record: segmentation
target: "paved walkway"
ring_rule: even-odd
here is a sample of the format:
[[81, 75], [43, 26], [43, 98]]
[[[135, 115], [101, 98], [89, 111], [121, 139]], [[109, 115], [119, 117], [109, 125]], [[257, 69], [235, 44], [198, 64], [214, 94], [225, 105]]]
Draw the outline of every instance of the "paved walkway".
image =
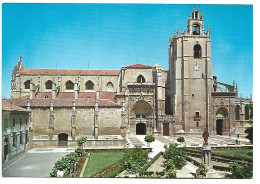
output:
[[33, 149], [27, 152], [22, 154], [15, 158], [3, 164], [2, 169], [2, 175], [5, 177], [48, 177], [56, 161], [70, 152], [71, 152], [75, 149], [61, 148], [53, 148], [55, 149], [49, 148], [51, 149]]
[[146, 170], [149, 171], [159, 172], [163, 171], [164, 167], [162, 166], [163, 164], [164, 159], [162, 155]]

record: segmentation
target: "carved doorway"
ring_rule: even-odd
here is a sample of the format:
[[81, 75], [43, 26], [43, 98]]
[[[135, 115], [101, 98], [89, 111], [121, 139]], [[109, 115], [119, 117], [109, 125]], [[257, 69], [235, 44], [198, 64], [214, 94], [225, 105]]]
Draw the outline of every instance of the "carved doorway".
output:
[[59, 145], [59, 147], [67, 147], [68, 145], [68, 134], [62, 133], [58, 135]]
[[142, 123], [137, 123], [136, 126], [136, 135], [146, 135], [146, 124]]

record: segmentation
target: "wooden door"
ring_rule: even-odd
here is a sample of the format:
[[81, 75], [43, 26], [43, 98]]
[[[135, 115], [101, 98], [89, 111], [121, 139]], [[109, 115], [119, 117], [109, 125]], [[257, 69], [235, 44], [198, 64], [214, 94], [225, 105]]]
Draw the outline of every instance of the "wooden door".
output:
[[167, 123], [163, 123], [163, 136], [169, 136], [169, 124]]

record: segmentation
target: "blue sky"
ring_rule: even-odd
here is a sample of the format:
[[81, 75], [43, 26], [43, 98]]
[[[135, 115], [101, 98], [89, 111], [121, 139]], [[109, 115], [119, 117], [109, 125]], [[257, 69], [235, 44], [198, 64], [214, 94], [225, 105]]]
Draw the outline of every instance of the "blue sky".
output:
[[[159, 62], [166, 69], [168, 69], [168, 44], [169, 36], [173, 36], [175, 30], [178, 27], [181, 33], [187, 26], [188, 15], [192, 12], [194, 5], [181, 5], [107, 4], [10, 4], [3, 4], [2, 13], [2, 97], [10, 97], [11, 79], [12, 68], [17, 64], [20, 55], [23, 55], [24, 68], [56, 68], [65, 69], [119, 69], [124, 66], [136, 63], [151, 65]], [[249, 97], [253, 90], [253, 6], [249, 5], [199, 5], [200, 11], [204, 11], [205, 25], [209, 25], [211, 29], [212, 57], [213, 65], [213, 73], [217, 76], [219, 81], [232, 84], [234, 79], [238, 83], [239, 93]]]

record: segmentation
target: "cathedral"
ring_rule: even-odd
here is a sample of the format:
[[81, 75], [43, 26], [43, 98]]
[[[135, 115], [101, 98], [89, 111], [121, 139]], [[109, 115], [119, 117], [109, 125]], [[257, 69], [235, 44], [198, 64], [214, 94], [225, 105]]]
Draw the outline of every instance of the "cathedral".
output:
[[161, 65], [156, 64], [152, 66], [140, 64], [125, 66], [118, 70], [85, 70], [49, 69], [32, 69], [24, 68], [21, 56], [12, 72], [11, 89], [11, 98], [6, 101], [30, 111], [29, 123], [32, 143], [32, 147], [39, 147], [76, 146], [76, 140], [82, 136], [87, 136], [87, 146], [122, 146], [126, 144], [126, 137], [134, 135], [149, 135], [160, 134], [164, 136], [176, 136], [186, 134], [201, 134], [206, 127], [211, 135], [231, 135], [242, 136], [249, 120], [249, 110], [248, 105], [253, 104], [252, 99], [238, 97], [238, 88], [236, 83], [226, 84], [219, 81], [213, 74], [213, 63], [211, 55], [210, 27], [204, 28], [204, 13], [200, 14], [199, 9], [195, 8], [188, 18], [188, 25], [182, 33], [177, 29], [173, 37], [169, 37], [169, 70], [165, 70]]

